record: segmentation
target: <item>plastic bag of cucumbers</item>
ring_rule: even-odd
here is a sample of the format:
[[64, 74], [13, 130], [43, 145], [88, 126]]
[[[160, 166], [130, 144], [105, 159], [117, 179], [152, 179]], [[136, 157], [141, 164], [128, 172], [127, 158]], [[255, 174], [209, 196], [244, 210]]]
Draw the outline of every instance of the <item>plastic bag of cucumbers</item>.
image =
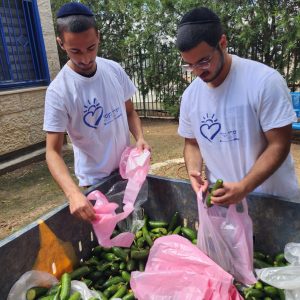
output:
[[[284, 254], [277, 258], [277, 261], [282, 261], [283, 263], [276, 267], [271, 267], [259, 269], [255, 270], [259, 279], [268, 284], [275, 287], [280, 289], [284, 289], [285, 297], [286, 300], [296, 300], [300, 299], [300, 243], [288, 243], [285, 247]], [[288, 265], [284, 265], [286, 261]]]

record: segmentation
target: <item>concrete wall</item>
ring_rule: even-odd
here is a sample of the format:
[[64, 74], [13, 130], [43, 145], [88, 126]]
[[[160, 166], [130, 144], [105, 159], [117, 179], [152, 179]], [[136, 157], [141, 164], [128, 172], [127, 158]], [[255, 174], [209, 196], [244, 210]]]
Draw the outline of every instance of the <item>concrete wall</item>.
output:
[[[36, 88], [29, 88], [0, 92], [0, 156], [45, 141], [45, 134], [42, 129], [44, 109], [44, 100], [46, 89], [48, 87], [40, 87]], [[54, 29], [50, 4], [50, 0], [37, 0], [38, 5], [47, 58], [51, 81], [56, 75], [60, 69]]]

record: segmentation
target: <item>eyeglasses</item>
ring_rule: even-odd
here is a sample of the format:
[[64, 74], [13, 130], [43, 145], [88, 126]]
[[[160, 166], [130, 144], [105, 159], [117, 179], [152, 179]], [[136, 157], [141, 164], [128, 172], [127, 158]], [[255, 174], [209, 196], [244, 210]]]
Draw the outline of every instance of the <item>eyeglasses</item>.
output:
[[[209, 57], [194, 64], [184, 64], [180, 64], [180, 68], [181, 67], [183, 71], [187, 72], [191, 72], [195, 70], [195, 69], [202, 68], [200, 69], [205, 70], [209, 69], [211, 60], [212, 60], [214, 53], [218, 46], [218, 44], [214, 49], [212, 53]], [[182, 63], [182, 57], [181, 59], [181, 63]]]

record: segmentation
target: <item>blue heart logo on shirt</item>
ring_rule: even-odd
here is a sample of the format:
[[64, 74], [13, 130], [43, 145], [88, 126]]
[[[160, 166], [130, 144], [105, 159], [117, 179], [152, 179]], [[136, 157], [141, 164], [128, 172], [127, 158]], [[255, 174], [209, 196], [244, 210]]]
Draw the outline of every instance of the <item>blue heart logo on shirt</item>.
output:
[[88, 100], [89, 105], [87, 106], [85, 105], [83, 106], [87, 109], [84, 111], [83, 121], [88, 127], [95, 128], [95, 130], [98, 126], [102, 118], [103, 114], [103, 107], [98, 103], [96, 103], [96, 99], [94, 99], [94, 103], [92, 105]]
[[200, 132], [202, 136], [211, 142], [214, 139], [221, 129], [221, 127], [220, 123], [213, 123], [210, 125], [206, 123], [200, 126]]

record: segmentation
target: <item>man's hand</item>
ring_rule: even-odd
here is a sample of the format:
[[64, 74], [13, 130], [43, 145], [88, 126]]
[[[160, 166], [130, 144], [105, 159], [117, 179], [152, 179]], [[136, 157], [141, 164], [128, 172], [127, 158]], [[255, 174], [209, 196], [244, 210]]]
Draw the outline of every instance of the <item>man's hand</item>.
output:
[[142, 151], [146, 149], [147, 150], [151, 152], [151, 149], [148, 143], [142, 138], [141, 138], [137, 140], [136, 143], [136, 147], [140, 150]]
[[93, 207], [89, 200], [87, 200], [86, 196], [79, 192], [69, 198], [69, 202], [70, 210], [71, 214], [83, 220], [90, 222], [94, 221], [96, 218], [93, 208]]
[[190, 171], [189, 174], [189, 176], [192, 187], [196, 194], [199, 192], [200, 188], [202, 188], [203, 193], [207, 193], [206, 192], [208, 188], [208, 184], [207, 180], [203, 180], [201, 176], [201, 173], [197, 171]]
[[240, 202], [245, 198], [248, 193], [242, 183], [240, 182], [234, 183], [236, 182], [223, 182], [223, 187], [216, 190], [212, 193], [212, 198], [211, 196], [212, 204], [219, 205], [225, 205], [236, 204]]

